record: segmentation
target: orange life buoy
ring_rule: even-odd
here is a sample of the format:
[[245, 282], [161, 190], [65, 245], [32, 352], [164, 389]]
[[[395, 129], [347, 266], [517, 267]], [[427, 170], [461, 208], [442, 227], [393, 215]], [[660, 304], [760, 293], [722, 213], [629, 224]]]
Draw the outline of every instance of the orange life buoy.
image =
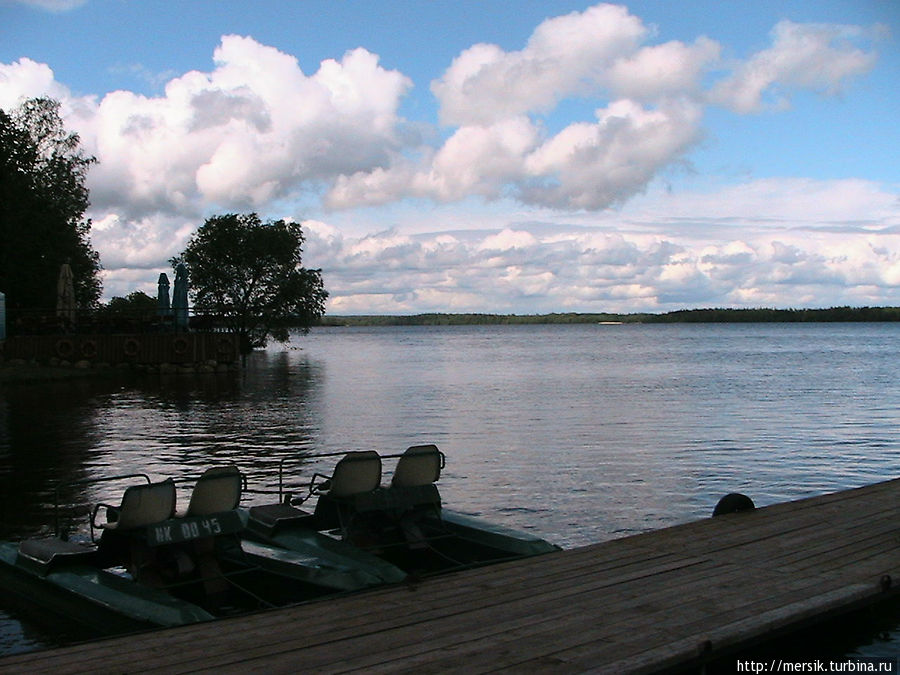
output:
[[177, 337], [173, 342], [173, 350], [176, 355], [183, 355], [187, 352], [189, 344], [187, 339], [183, 337]]
[[69, 358], [74, 352], [74, 346], [71, 340], [65, 338], [57, 341], [55, 345], [55, 350], [58, 356], [62, 358]]
[[97, 353], [97, 343], [93, 340], [85, 340], [81, 345], [81, 353], [84, 358], [89, 359], [96, 357]]
[[129, 338], [124, 341], [123, 350], [125, 356], [132, 357], [136, 356], [138, 354], [140, 345], [136, 339], [132, 338]]

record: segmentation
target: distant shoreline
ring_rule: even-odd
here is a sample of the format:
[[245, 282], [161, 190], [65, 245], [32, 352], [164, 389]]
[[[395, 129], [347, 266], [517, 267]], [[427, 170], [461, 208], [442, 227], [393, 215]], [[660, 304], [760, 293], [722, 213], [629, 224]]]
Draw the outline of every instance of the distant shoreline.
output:
[[427, 313], [411, 315], [326, 315], [318, 324], [322, 326], [414, 326], [536, 324], [617, 324], [646, 323], [723, 323], [796, 322], [887, 322], [900, 321], [900, 307], [849, 307], [845, 306], [822, 309], [733, 309], [721, 308], [680, 310], [658, 314], [648, 313], [558, 313], [527, 315], [508, 314], [450, 313]]

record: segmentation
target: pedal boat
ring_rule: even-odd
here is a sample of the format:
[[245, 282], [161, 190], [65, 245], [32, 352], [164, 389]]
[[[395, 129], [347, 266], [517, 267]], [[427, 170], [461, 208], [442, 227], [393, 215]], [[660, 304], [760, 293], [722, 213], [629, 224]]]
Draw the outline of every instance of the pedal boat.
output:
[[58, 534], [52, 537], [0, 543], [0, 587], [25, 602], [28, 608], [75, 620], [94, 634], [115, 634], [157, 627], [177, 626], [260, 609], [306, 601], [332, 593], [350, 591], [381, 583], [381, 578], [342, 562], [254, 542], [242, 541], [240, 535], [246, 524], [246, 513], [238, 508], [245, 479], [236, 466], [212, 467], [197, 480], [186, 513], [175, 514], [176, 488], [172, 479], [154, 483], [144, 474], [114, 476], [85, 482], [141, 478], [142, 482], [126, 487], [120, 505], [97, 504], [90, 515], [91, 541], [70, 541]]
[[[298, 498], [286, 495], [283, 503], [249, 512], [246, 533], [274, 545], [293, 549], [315, 533], [328, 536], [342, 551], [355, 550], [354, 556], [376, 557], [404, 573], [418, 577], [558, 551], [559, 547], [531, 534], [493, 524], [443, 507], [436, 483], [445, 464], [445, 456], [434, 444], [409, 447], [402, 455], [384, 455], [397, 461], [390, 484], [381, 486], [383, 457], [374, 451], [348, 452], [337, 462], [331, 475], [314, 474], [304, 495]], [[313, 497], [316, 503], [313, 512], [296, 507]]]

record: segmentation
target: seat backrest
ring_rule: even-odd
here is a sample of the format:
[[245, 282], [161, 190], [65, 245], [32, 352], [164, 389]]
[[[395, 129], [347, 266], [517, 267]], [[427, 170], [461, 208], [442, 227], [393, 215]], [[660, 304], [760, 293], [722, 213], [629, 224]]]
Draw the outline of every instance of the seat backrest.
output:
[[398, 460], [391, 482], [392, 486], [401, 487], [419, 486], [434, 483], [439, 479], [443, 456], [435, 444], [410, 446]]
[[336, 464], [331, 480], [331, 484], [327, 494], [333, 497], [344, 497], [374, 490], [380, 486], [382, 465], [380, 456], [374, 451], [357, 451], [348, 453]]
[[240, 501], [242, 489], [243, 477], [238, 467], [231, 465], [208, 468], [198, 479], [191, 496], [186, 516], [204, 516], [231, 510], [236, 508]]
[[124, 493], [117, 520], [109, 524], [120, 530], [141, 527], [160, 522], [174, 516], [175, 508], [176, 494], [174, 481], [170, 478], [161, 482], [131, 486], [126, 489]]

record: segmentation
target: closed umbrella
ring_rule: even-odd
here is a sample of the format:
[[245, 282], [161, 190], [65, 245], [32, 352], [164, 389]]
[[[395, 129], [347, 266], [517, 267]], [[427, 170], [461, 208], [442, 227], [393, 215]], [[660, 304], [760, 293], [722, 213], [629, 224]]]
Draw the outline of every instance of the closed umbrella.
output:
[[167, 276], [165, 273], [161, 273], [158, 280], [158, 314], [161, 316], [167, 316], [171, 314], [170, 299], [169, 292], [170, 284]]
[[57, 286], [57, 303], [56, 310], [57, 316], [61, 318], [68, 323], [74, 322], [75, 316], [75, 301], [73, 275], [69, 263], [63, 263], [60, 268]]
[[176, 273], [172, 301], [172, 309], [174, 314], [176, 329], [182, 329], [187, 330], [188, 324], [188, 277], [186, 268], [183, 263], [179, 263], [176, 269]]

